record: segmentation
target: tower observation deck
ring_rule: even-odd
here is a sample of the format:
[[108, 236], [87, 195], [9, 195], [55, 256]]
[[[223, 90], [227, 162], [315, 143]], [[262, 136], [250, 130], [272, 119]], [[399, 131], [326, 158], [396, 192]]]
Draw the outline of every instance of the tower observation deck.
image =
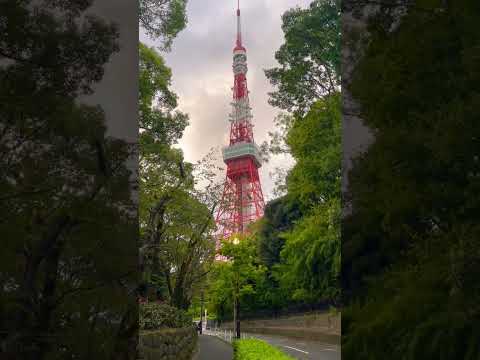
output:
[[[237, 12], [237, 37], [235, 46], [233, 50], [233, 70], [234, 78], [232, 111], [229, 116], [230, 126], [230, 137], [229, 144], [222, 149], [223, 160], [227, 166], [227, 170], [221, 202], [216, 216], [217, 232], [217, 250], [219, 250], [221, 240], [228, 238], [235, 234], [246, 233], [248, 224], [262, 217], [264, 212], [264, 200], [258, 170], [261, 166], [262, 162], [259, 149], [254, 140], [251, 108], [249, 104], [249, 94], [246, 76], [248, 70], [247, 63], [247, 53], [242, 41], [240, 9], [238, 5]], [[222, 260], [221, 256], [217, 255], [217, 259]]]

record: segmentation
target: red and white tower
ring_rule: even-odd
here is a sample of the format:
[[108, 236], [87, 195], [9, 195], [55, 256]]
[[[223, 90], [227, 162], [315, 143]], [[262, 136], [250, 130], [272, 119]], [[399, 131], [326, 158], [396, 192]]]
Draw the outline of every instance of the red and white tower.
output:
[[[216, 218], [217, 230], [217, 251], [221, 239], [225, 239], [236, 233], [245, 233], [248, 224], [262, 217], [264, 212], [264, 201], [258, 171], [261, 166], [261, 158], [259, 148], [254, 142], [251, 110], [249, 100], [246, 76], [247, 70], [247, 63], [246, 50], [242, 43], [240, 15], [240, 9], [238, 4], [237, 15], [237, 34], [236, 45], [233, 51], [233, 66], [234, 80], [232, 110], [230, 117], [231, 128], [229, 145], [222, 149], [223, 160], [227, 166], [227, 170], [222, 199]], [[218, 255], [216, 259], [222, 259]]]

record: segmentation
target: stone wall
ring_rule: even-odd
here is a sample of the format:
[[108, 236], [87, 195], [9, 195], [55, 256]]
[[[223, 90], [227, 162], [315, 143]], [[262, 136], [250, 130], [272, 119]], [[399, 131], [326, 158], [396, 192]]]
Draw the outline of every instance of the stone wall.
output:
[[[331, 333], [341, 334], [341, 313], [334, 314], [327, 312], [320, 312], [307, 313], [266, 319], [246, 320], [242, 320], [242, 323], [249, 326], [258, 327], [284, 327], [307, 328], [321, 330]], [[233, 327], [233, 322], [225, 322], [222, 327]]]
[[[336, 314], [324, 313], [310, 313], [308, 314], [280, 317], [272, 319], [244, 320], [241, 321], [241, 330], [245, 332], [264, 334], [278, 335], [301, 339], [319, 341], [334, 344], [340, 344], [341, 336], [341, 313]], [[233, 329], [233, 322], [226, 322], [221, 325], [221, 328], [228, 329]]]
[[139, 359], [146, 360], [191, 360], [196, 349], [198, 336], [195, 327], [187, 327], [189, 328], [175, 329], [164, 329], [152, 331], [145, 331], [140, 333], [139, 346]]

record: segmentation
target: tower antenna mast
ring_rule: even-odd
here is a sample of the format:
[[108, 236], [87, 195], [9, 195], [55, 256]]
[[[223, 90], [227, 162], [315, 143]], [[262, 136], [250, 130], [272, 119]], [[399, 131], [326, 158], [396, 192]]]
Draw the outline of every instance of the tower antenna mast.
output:
[[240, 0], [238, 0], [237, 15], [237, 46], [241, 46], [242, 44], [241, 23], [241, 19], [240, 14], [241, 16], [240, 9]]

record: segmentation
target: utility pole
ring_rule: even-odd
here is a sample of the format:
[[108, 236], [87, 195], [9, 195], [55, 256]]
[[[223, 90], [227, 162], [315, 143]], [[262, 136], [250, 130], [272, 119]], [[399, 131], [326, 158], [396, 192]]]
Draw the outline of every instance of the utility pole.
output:
[[233, 319], [234, 333], [236, 333], [237, 325], [237, 309], [236, 302], [237, 304], [236, 288], [234, 289], [233, 304]]
[[235, 335], [237, 339], [240, 339], [240, 311], [239, 290], [239, 281], [238, 277], [239, 277], [238, 273], [236, 273], [235, 279], [234, 310], [234, 323]]
[[199, 331], [201, 335], [203, 332], [203, 321], [204, 303], [204, 292], [202, 289], [201, 298], [201, 303], [200, 320], [200, 329]]

